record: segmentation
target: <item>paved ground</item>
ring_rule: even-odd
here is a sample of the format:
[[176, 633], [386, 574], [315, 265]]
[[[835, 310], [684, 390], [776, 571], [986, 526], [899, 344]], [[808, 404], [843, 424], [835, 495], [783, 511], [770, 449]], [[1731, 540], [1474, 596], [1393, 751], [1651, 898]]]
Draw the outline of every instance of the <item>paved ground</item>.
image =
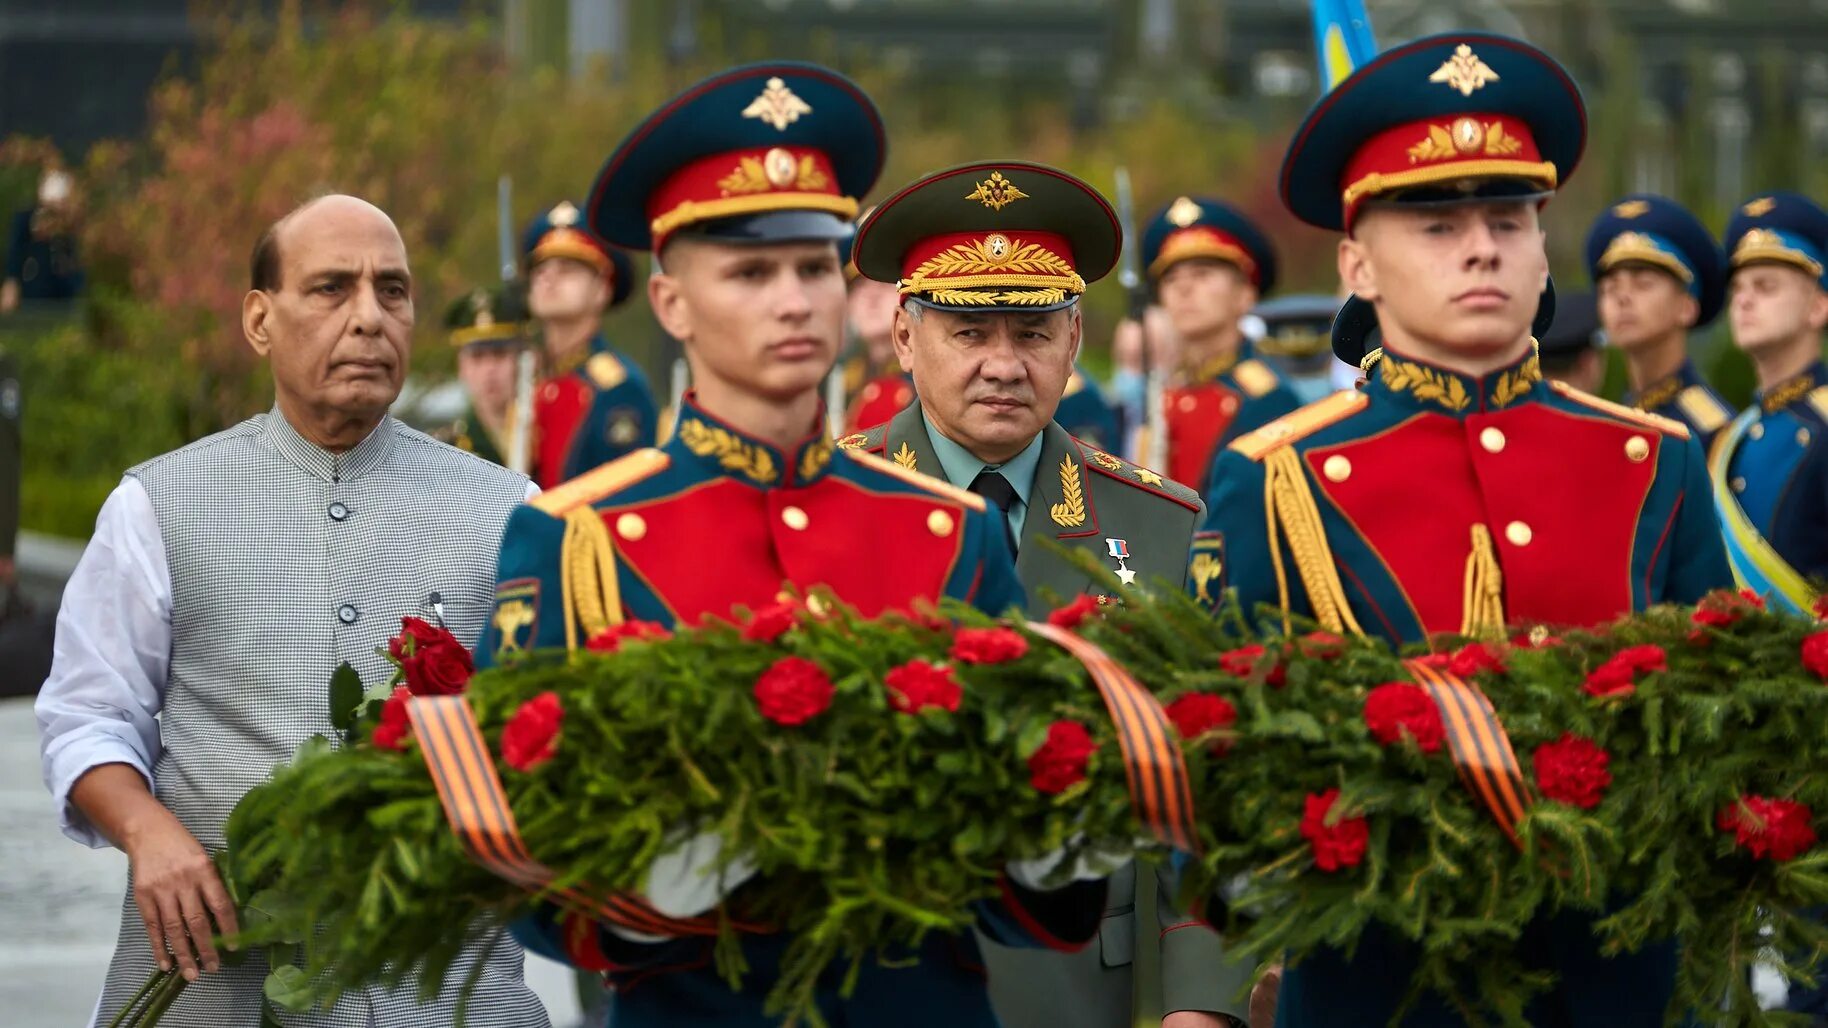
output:
[[[64, 837], [57, 828], [40, 775], [35, 725], [29, 699], [0, 700], [0, 927], [0, 1022], [15, 1028], [76, 1028], [87, 1023], [115, 940], [126, 858], [116, 850], [91, 850]], [[569, 970], [539, 958], [529, 958], [527, 975], [561, 1028], [574, 1024], [578, 1015]]]

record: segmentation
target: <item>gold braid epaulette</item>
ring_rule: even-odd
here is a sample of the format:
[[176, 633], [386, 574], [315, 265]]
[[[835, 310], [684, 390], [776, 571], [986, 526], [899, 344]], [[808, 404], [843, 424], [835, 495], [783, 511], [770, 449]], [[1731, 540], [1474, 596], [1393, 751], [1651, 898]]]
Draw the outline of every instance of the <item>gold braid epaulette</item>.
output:
[[1370, 400], [1365, 394], [1355, 391], [1342, 391], [1300, 408], [1238, 438], [1229, 446], [1254, 461], [1261, 461], [1268, 453], [1307, 436], [1363, 409]]
[[1268, 543], [1277, 579], [1285, 633], [1292, 633], [1290, 589], [1277, 534], [1285, 535], [1316, 620], [1333, 633], [1365, 634], [1350, 609], [1336, 563], [1326, 538], [1324, 525], [1298, 454], [1284, 446], [1269, 451], [1263, 460], [1265, 471], [1265, 503]]
[[561, 580], [568, 652], [578, 650], [580, 629], [584, 644], [600, 633], [623, 622], [614, 546], [602, 517], [590, 505], [572, 508], [564, 515], [565, 527], [561, 555]]
[[1624, 420], [1658, 430], [1666, 434], [1686, 440], [1692, 435], [1687, 425], [1677, 420], [1609, 401], [1582, 391], [1559, 381], [1552, 381], [1548, 384], [1557, 393], [1565, 398]]

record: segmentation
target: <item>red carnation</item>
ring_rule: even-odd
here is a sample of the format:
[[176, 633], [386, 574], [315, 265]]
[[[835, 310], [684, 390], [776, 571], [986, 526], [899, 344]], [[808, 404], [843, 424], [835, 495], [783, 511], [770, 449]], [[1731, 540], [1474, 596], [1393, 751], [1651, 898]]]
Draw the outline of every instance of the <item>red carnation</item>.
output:
[[1667, 657], [1662, 647], [1654, 645], [1639, 645], [1622, 650], [1589, 674], [1582, 687], [1589, 695], [1601, 698], [1631, 695], [1634, 691], [1637, 675], [1650, 672], [1667, 671]]
[[[1265, 646], [1258, 644], [1252, 644], [1222, 653], [1219, 658], [1219, 664], [1222, 671], [1240, 678], [1249, 678], [1260, 660], [1266, 652]], [[1286, 672], [1282, 664], [1276, 663], [1265, 676], [1265, 682], [1273, 687], [1282, 687], [1286, 681]]]
[[552, 759], [555, 754], [564, 714], [558, 695], [551, 691], [546, 691], [521, 704], [503, 727], [501, 739], [502, 757], [509, 766], [521, 772], [529, 772]]
[[1828, 620], [1828, 594], [1825, 594], [1817, 598], [1812, 607], [1812, 611], [1818, 619]]
[[1406, 735], [1414, 740], [1421, 753], [1437, 752], [1445, 738], [1445, 728], [1438, 706], [1423, 688], [1409, 683], [1387, 683], [1371, 690], [1365, 700], [1363, 714], [1365, 722], [1375, 739], [1386, 746], [1398, 743]]
[[776, 662], [756, 680], [753, 691], [761, 714], [779, 724], [797, 727], [829, 709], [835, 689], [828, 676], [815, 662], [799, 657], [784, 657]]
[[1565, 732], [1559, 740], [1538, 746], [1531, 757], [1537, 785], [1547, 798], [1589, 810], [1599, 803], [1612, 780], [1609, 770], [1609, 754], [1592, 740]]
[[1742, 589], [1736, 592], [1725, 590], [1717, 590], [1702, 598], [1691, 616], [1691, 622], [1697, 627], [1688, 634], [1689, 642], [1701, 643], [1707, 640], [1707, 629], [1722, 629], [1735, 623], [1746, 613], [1765, 609], [1764, 600], [1751, 589]]
[[372, 733], [372, 741], [378, 747], [402, 751], [411, 731], [411, 724], [407, 709], [407, 701], [414, 695], [404, 686], [395, 687], [380, 709], [378, 721]]
[[605, 629], [589, 639], [585, 646], [588, 650], [607, 653], [616, 652], [624, 642], [655, 641], [671, 638], [672, 633], [664, 626], [652, 621], [630, 620]]
[[[1237, 709], [1228, 699], [1214, 694], [1194, 692], [1182, 695], [1167, 705], [1165, 713], [1183, 738], [1193, 740], [1212, 732], [1230, 728], [1237, 720]], [[1222, 740], [1212, 745], [1213, 752], [1222, 754], [1229, 746], [1229, 740]]]
[[1041, 793], [1058, 794], [1085, 779], [1090, 756], [1098, 748], [1089, 731], [1081, 724], [1071, 721], [1056, 721], [1049, 726], [1046, 741], [1028, 759], [1031, 785]]
[[954, 659], [973, 664], [994, 664], [1017, 660], [1028, 652], [1028, 641], [1018, 632], [1002, 627], [985, 628], [962, 628], [957, 631], [949, 655]]
[[1070, 630], [1078, 628], [1086, 619], [1098, 614], [1100, 604], [1097, 598], [1082, 593], [1069, 604], [1055, 609], [1048, 614], [1047, 623], [1053, 626]]
[[1338, 799], [1340, 790], [1334, 788], [1320, 794], [1308, 794], [1300, 827], [1301, 835], [1310, 841], [1318, 869], [1330, 873], [1346, 867], [1357, 866], [1363, 860], [1368, 844], [1368, 823], [1364, 817], [1343, 817], [1333, 824], [1327, 824], [1327, 816]]
[[1828, 682], [1828, 630], [1809, 635], [1802, 641], [1800, 652], [1802, 662], [1806, 668]]
[[803, 605], [796, 601], [786, 600], [759, 609], [753, 612], [748, 622], [743, 626], [742, 639], [753, 642], [773, 642], [797, 624]]
[[470, 651], [447, 630], [416, 618], [402, 618], [402, 633], [389, 641], [389, 653], [399, 663], [401, 675], [411, 693], [419, 696], [452, 695], [462, 693], [475, 670]]
[[1463, 678], [1472, 677], [1482, 672], [1503, 673], [1507, 670], [1504, 660], [1499, 654], [1483, 643], [1475, 642], [1461, 648], [1454, 653], [1449, 663], [1448, 670], [1453, 674]]
[[1306, 634], [1298, 640], [1297, 647], [1302, 656], [1313, 659], [1332, 660], [1342, 655], [1346, 648], [1346, 640], [1340, 636], [1329, 632], [1318, 630]]
[[1717, 817], [1717, 828], [1733, 832], [1739, 845], [1758, 858], [1769, 856], [1779, 862], [1789, 861], [1812, 847], [1817, 839], [1811, 823], [1812, 812], [1807, 805], [1791, 800], [1749, 795], [1721, 809]]
[[918, 713], [928, 708], [936, 708], [955, 713], [960, 703], [962, 691], [950, 668], [942, 665], [935, 665], [922, 660], [912, 660], [889, 671], [884, 677], [884, 684], [888, 690], [891, 707], [903, 713]]

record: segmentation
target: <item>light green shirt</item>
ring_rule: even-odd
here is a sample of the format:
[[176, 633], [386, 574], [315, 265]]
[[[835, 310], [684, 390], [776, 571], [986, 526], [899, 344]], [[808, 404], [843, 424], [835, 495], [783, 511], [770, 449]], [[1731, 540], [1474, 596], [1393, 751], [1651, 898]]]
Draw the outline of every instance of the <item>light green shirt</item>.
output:
[[921, 416], [946, 480], [958, 488], [967, 489], [981, 471], [987, 469], [1001, 472], [1015, 491], [1016, 500], [1005, 514], [1014, 539], [1020, 540], [1042, 448], [1043, 434], [1037, 434], [1028, 446], [1009, 461], [999, 465], [984, 463], [963, 447], [944, 435], [927, 419], [923, 410]]

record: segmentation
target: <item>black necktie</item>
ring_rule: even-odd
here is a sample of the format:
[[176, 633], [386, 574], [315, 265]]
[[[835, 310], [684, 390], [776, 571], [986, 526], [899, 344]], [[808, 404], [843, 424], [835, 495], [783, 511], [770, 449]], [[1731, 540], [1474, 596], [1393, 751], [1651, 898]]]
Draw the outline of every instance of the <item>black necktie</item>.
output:
[[1017, 552], [1017, 542], [1006, 515], [1017, 499], [1016, 491], [1000, 471], [985, 467], [974, 479], [969, 486], [970, 491], [984, 497], [996, 510], [1012, 555]]

